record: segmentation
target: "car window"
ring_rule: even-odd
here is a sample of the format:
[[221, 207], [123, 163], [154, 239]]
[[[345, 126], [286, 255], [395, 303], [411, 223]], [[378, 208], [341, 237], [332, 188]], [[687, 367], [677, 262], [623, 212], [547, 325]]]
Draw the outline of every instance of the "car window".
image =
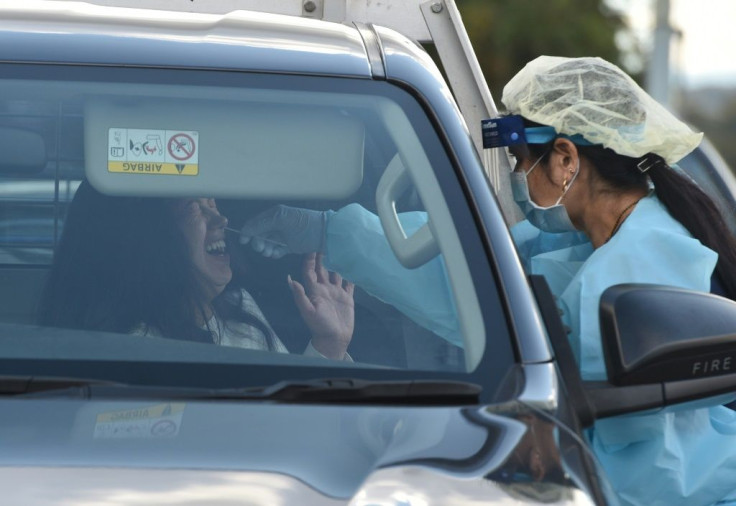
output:
[[[105, 360], [269, 366], [318, 372], [320, 367], [364, 369], [379, 375], [419, 371], [499, 382], [513, 362], [511, 343], [492, 274], [450, 154], [420, 102], [409, 93], [384, 81], [218, 72], [8, 65], [0, 83], [0, 133], [10, 162], [0, 165], [0, 252], [4, 281], [2, 288], [3, 324], [17, 324], [18, 341], [7, 340], [5, 354], [16, 358], [97, 362]], [[354, 329], [346, 360], [328, 360], [306, 351], [318, 338], [295, 300], [293, 280], [306, 287], [303, 253], [269, 259], [242, 242], [238, 231], [253, 218], [278, 206], [318, 212], [328, 227], [320, 242], [326, 266], [343, 268], [345, 279], [356, 279]], [[232, 274], [227, 291], [235, 293], [222, 304], [250, 308], [233, 326], [266, 339], [266, 346], [241, 346], [213, 329], [231, 317], [204, 321], [201, 330], [219, 335], [208, 344], [194, 335], [165, 332], [143, 320], [133, 325], [125, 318], [142, 305], [156, 322], [165, 320], [178, 290], [188, 290], [187, 277], [176, 274], [177, 250], [172, 249], [171, 260], [158, 266], [153, 256], [174, 243], [185, 249], [188, 238], [165, 223], [170, 211], [187, 221], [213, 210], [227, 219], [222, 245], [208, 239], [200, 261], [228, 263]], [[57, 314], [80, 310], [79, 304], [63, 306], [83, 290], [93, 303], [75, 325], [53, 323], [48, 327], [76, 328], [41, 332], [39, 314], [52, 300], [57, 322], [70, 321]], [[116, 214], [80, 204], [86, 191], [99, 201], [124, 203]], [[99, 229], [74, 229], [86, 221], [73, 213], [75, 207], [100, 222]], [[134, 219], [146, 224], [140, 238], [123, 231]], [[103, 310], [90, 308], [111, 293], [117, 302]], [[171, 293], [170, 300], [141, 301], [151, 293]], [[113, 274], [129, 271], [123, 287]], [[63, 289], [52, 293], [45, 289], [51, 282]], [[169, 285], [169, 292], [152, 290], [161, 283]]]

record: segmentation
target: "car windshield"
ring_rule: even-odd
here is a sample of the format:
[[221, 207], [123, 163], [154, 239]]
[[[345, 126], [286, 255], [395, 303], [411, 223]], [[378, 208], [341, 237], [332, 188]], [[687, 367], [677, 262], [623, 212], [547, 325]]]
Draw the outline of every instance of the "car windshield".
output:
[[230, 387], [271, 384], [283, 379], [357, 376], [379, 379], [459, 378], [495, 388], [514, 362], [507, 325], [488, 261], [450, 153], [421, 104], [411, 94], [385, 81], [186, 70], [5, 65], [0, 87], [0, 207], [0, 261], [3, 273], [0, 312], [4, 332], [0, 353], [9, 374], [58, 375], [128, 382]]

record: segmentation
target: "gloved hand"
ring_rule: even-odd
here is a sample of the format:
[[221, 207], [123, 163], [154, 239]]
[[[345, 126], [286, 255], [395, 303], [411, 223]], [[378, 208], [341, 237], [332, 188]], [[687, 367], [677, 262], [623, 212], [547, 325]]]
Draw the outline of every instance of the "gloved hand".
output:
[[277, 259], [287, 254], [302, 254], [316, 252], [323, 252], [327, 217], [332, 211], [321, 211], [278, 205], [263, 212], [248, 221], [241, 230], [240, 244], [250, 244], [252, 249], [266, 257]]

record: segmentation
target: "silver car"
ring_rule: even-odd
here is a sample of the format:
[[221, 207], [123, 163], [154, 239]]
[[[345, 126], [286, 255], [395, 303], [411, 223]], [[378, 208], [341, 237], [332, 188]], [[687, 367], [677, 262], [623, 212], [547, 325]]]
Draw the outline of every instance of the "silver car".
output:
[[[465, 122], [435, 63], [409, 38], [389, 28], [239, 11], [221, 15], [98, 7], [77, 3], [39, 2], [0, 7], [0, 253], [0, 479], [6, 504], [342, 504], [367, 505], [492, 504], [616, 504], [582, 431], [596, 419], [732, 390], [731, 376], [710, 376], [687, 391], [667, 391], [681, 365], [700, 356], [685, 338], [724, 334], [736, 312], [689, 293], [687, 304], [700, 304], [712, 328], [681, 328], [684, 344], [674, 353], [630, 351], [616, 320], [637, 321], [636, 286], [622, 302], [611, 295], [605, 337], [631, 361], [615, 364], [611, 384], [585, 385], [577, 375], [556, 308], [543, 279], [526, 277]], [[355, 211], [375, 237], [346, 232], [343, 261], [369, 254], [384, 260], [365, 283], [352, 284], [325, 270], [335, 252], [265, 257], [241, 243], [240, 228], [277, 206], [312, 211], [319, 217], [344, 209]], [[186, 257], [213, 277], [224, 274], [223, 294], [234, 288], [248, 316], [230, 324], [249, 338], [227, 335], [206, 306], [199, 329], [171, 323], [172, 332], [148, 323], [147, 314], [161, 322], [194, 275], [174, 269]], [[298, 286], [335, 291], [352, 306], [348, 353], [331, 356], [305, 310]], [[218, 226], [203, 232], [200, 249], [167, 222], [170, 209], [195, 222], [206, 213]], [[649, 288], [650, 310], [673, 311], [683, 294]], [[710, 361], [726, 351], [714, 348], [703, 351]], [[199, 315], [199, 298], [186, 310]], [[633, 324], [627, 339], [638, 338]]]

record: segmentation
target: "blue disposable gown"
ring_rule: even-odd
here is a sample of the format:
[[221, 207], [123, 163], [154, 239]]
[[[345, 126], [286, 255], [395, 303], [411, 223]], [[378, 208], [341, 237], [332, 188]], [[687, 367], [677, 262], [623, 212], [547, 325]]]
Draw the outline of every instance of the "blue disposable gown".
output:
[[[575, 244], [575, 237], [567, 234], [558, 238], [534, 239], [537, 244], [566, 241], [573, 244], [554, 251], [533, 252], [528, 260], [531, 272], [545, 275], [563, 310], [563, 318], [571, 330], [570, 339], [584, 380], [602, 380], [606, 378], [598, 317], [598, 307], [601, 293], [612, 285], [630, 282], [661, 284], [708, 292], [718, 255], [691, 236], [681, 224], [671, 217], [655, 195], [642, 199], [609, 242], [594, 250], [588, 243]], [[730, 496], [736, 499], [736, 412], [723, 406], [699, 407], [688, 405], [646, 414], [638, 414], [599, 420], [588, 433], [593, 448], [623, 504], [646, 505], [711, 505]]]
[[[680, 223], [673, 219], [653, 193], [640, 201], [609, 242], [594, 250], [583, 234], [545, 234], [524, 221], [513, 228], [513, 236], [526, 267], [532, 273], [544, 275], [563, 310], [563, 318], [571, 330], [570, 339], [584, 379], [593, 380], [606, 379], [598, 320], [598, 302], [603, 291], [609, 286], [629, 282], [663, 284], [707, 292], [718, 255], [691, 236]], [[654, 506], [659, 505], [687, 505], [736, 504], [736, 411], [718, 405], [702, 407], [703, 402], [671, 409], [599, 420], [587, 433], [592, 446], [622, 504]], [[445, 268], [440, 257], [415, 270], [404, 269], [395, 258], [382, 232], [378, 218], [358, 205], [350, 205], [331, 216], [327, 229], [327, 266], [404, 312], [419, 323], [461, 346], [461, 340]], [[425, 213], [405, 213], [399, 217], [409, 235], [426, 221]]]
[[[326, 232], [326, 257], [323, 264], [329, 269], [337, 272], [375, 297], [395, 307], [414, 321], [455, 345], [463, 347], [455, 305], [449, 285], [446, 269], [442, 258], [438, 257], [415, 269], [408, 269], [401, 264], [393, 253], [384, 233], [378, 217], [357, 204], [351, 204], [329, 216]], [[406, 235], [411, 235], [427, 222], [427, 215], [423, 212], [408, 212], [398, 215]]]

